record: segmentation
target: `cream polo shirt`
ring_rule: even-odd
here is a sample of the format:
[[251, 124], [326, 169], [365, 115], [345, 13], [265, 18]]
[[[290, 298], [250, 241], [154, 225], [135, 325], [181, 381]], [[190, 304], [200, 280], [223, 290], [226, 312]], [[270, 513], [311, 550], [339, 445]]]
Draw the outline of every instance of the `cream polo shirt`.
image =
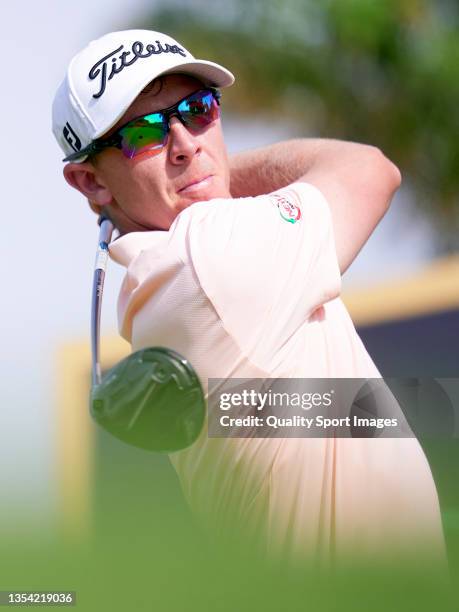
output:
[[[208, 378], [341, 378], [368, 378], [381, 376], [363, 345], [340, 297], [341, 283], [328, 204], [320, 191], [308, 183], [295, 183], [272, 194], [252, 198], [220, 199], [195, 203], [177, 216], [169, 231], [138, 232], [125, 235], [110, 245], [110, 257], [127, 268], [118, 303], [120, 331], [136, 350], [150, 346], [168, 346], [187, 358], [197, 372], [206, 391]], [[280, 438], [276, 439], [209, 439], [205, 429], [197, 442], [188, 449], [169, 455], [191, 508], [204, 524], [222, 534], [242, 529], [256, 537], [265, 549], [295, 558], [322, 558], [359, 551], [373, 553], [394, 545], [401, 550], [425, 550], [434, 557], [443, 555], [443, 540], [437, 494], [429, 466], [417, 439]]]

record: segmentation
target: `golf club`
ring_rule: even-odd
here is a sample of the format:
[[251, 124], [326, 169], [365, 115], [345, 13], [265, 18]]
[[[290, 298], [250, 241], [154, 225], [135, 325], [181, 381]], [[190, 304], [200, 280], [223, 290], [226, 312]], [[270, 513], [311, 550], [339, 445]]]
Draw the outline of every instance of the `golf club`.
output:
[[198, 437], [203, 427], [206, 408], [205, 398], [198, 376], [189, 362], [175, 351], [162, 347], [152, 347], [139, 350], [131, 354], [102, 375], [100, 360], [100, 324], [103, 289], [108, 259], [108, 250], [114, 227], [109, 219], [103, 217], [99, 220], [100, 228], [93, 282], [91, 323], [92, 363], [92, 386], [90, 396], [90, 414], [100, 426], [117, 438], [130, 445], [155, 452], [173, 452], [190, 446]]

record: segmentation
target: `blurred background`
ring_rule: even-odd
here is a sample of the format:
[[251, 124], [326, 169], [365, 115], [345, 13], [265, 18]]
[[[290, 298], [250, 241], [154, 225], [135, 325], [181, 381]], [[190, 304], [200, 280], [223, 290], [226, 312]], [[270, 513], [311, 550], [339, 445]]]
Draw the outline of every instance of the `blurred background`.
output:
[[[164, 30], [190, 48], [194, 55], [223, 63], [237, 76], [236, 84], [223, 94], [223, 124], [230, 153], [291, 137], [316, 136], [348, 139], [377, 145], [402, 169], [403, 185], [385, 217], [344, 278], [345, 298], [367, 348], [384, 376], [410, 376], [421, 382], [429, 377], [453, 381], [458, 378], [459, 294], [459, 4], [451, 0], [227, 0], [224, 4], [203, 0], [144, 0], [65, 3], [51, 0], [34, 3], [8, 3], [3, 10], [2, 30], [4, 83], [1, 100], [5, 146], [1, 149], [5, 231], [3, 242], [2, 356], [1, 485], [0, 533], [14, 542], [26, 533], [79, 534], [102, 523], [125, 499], [137, 500], [145, 516], [172, 508], [188, 521], [174, 474], [164, 457], [155, 459], [112, 442], [92, 426], [86, 413], [89, 378], [89, 315], [94, 249], [97, 236], [96, 219], [80, 195], [67, 186], [62, 176], [62, 155], [51, 133], [51, 102], [71, 57], [92, 39], [116, 29], [145, 28]], [[435, 476], [451, 553], [457, 559], [459, 524], [459, 457], [456, 439], [422, 441]], [[111, 263], [106, 286], [103, 321], [107, 365], [129, 350], [117, 338], [116, 298], [123, 271]], [[17, 588], [30, 588], [11, 573]], [[32, 563], [29, 574], [40, 576]]]

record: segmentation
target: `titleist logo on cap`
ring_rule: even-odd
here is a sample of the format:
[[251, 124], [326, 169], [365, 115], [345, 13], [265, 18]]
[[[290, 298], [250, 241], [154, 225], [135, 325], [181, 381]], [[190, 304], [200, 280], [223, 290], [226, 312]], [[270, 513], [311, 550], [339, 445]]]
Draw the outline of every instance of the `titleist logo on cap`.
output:
[[[92, 96], [97, 99], [101, 97], [105, 91], [107, 83], [110, 80], [116, 75], [122, 72], [123, 69], [132, 65], [139, 59], [145, 58], [163, 53], [168, 53], [179, 54], [186, 58], [186, 51], [177, 45], [161, 44], [160, 40], [156, 40], [157, 47], [153, 44], [144, 44], [139, 41], [135, 41], [129, 51], [123, 51], [125, 45], [121, 45], [116, 49], [103, 57], [95, 63], [89, 71], [88, 75], [91, 80], [96, 80], [99, 76], [99, 90]], [[108, 75], [108, 66], [110, 58], [112, 63], [110, 71]]]

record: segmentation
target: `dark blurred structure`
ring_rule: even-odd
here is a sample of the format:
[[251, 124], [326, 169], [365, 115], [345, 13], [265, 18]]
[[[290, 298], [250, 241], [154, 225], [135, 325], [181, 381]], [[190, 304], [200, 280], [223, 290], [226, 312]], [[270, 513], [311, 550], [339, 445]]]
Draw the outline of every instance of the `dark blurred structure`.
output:
[[440, 230], [440, 252], [459, 249], [459, 4], [454, 0], [290, 0], [228, 0], [225, 4], [204, 0], [169, 0], [140, 26], [167, 31], [188, 46], [196, 56], [209, 57], [226, 65], [237, 77], [236, 86], [225, 93], [226, 107], [233, 111], [257, 117], [286, 117], [298, 123], [298, 136], [312, 135], [347, 139], [375, 144], [400, 166], [406, 182], [413, 188], [416, 201], [430, 211], [432, 219]]
[[364, 344], [384, 377], [416, 377], [459, 378], [459, 255], [439, 259], [415, 273], [345, 293], [344, 299]]
[[397, 320], [366, 327], [358, 328], [359, 334], [368, 350], [374, 357], [380, 371], [384, 377], [428, 376], [441, 377], [458, 377], [459, 371], [459, 308], [448, 311], [442, 311], [414, 317], [404, 320]]

